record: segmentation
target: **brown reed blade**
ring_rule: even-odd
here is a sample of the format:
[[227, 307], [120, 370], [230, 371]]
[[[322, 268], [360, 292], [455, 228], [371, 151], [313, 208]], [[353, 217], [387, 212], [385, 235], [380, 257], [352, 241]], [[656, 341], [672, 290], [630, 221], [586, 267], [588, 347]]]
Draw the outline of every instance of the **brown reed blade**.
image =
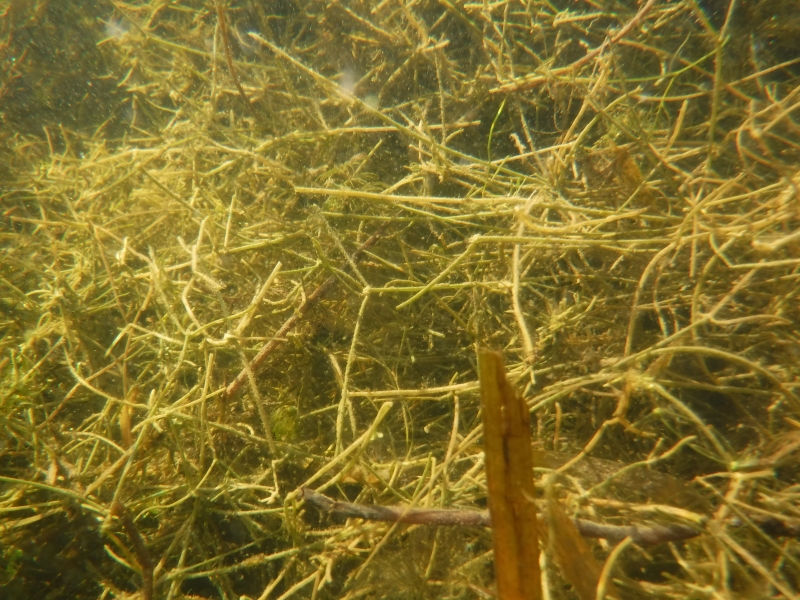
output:
[[487, 486], [489, 491], [489, 507], [493, 525], [494, 564], [499, 598], [503, 600], [511, 599], [538, 600], [541, 596], [541, 581], [536, 513], [534, 494], [530, 425], [527, 407], [521, 397], [515, 392], [506, 379], [502, 355], [482, 348], [478, 353]]
[[[594, 600], [601, 575], [602, 569], [595, 559], [586, 543], [571, 520], [567, 516], [550, 486], [548, 493], [547, 514], [549, 525], [549, 542], [564, 579], [572, 585], [576, 593], [581, 600]], [[605, 591], [606, 597], [619, 599], [619, 595], [612, 582], [607, 581]]]

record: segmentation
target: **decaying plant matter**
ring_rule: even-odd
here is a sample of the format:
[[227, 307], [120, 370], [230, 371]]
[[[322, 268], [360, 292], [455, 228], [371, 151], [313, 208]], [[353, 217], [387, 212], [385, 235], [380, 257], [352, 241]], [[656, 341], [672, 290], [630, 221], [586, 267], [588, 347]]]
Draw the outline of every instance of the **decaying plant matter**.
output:
[[[486, 528], [332, 519], [302, 501], [304, 486], [341, 504], [475, 511], [487, 508], [476, 348], [502, 349], [510, 381], [530, 408], [538, 499], [546, 487], [571, 520], [609, 528], [697, 530], [701, 536], [647, 547], [634, 539], [591, 542], [588, 550], [601, 566], [599, 592], [624, 598], [796, 598], [800, 592], [800, 389], [800, 234], [800, 63], [796, 3], [782, 0], [629, 0], [386, 1], [116, 0], [0, 2], [0, 195], [2, 202], [0, 381], [0, 584], [12, 597], [152, 598], [460, 598], [493, 596], [490, 534]], [[540, 544], [545, 598], [574, 598], [577, 591], [563, 581], [552, 545]]]
[[[532, 441], [529, 411], [524, 400], [508, 381], [502, 354], [486, 348], [477, 349], [481, 404], [481, 419], [484, 454], [483, 458], [487, 492], [487, 501], [492, 524], [492, 547], [497, 596], [500, 600], [541, 600], [542, 590], [538, 525], [532, 454]], [[570, 522], [566, 527], [575, 530]], [[552, 537], [561, 536], [560, 531]]]

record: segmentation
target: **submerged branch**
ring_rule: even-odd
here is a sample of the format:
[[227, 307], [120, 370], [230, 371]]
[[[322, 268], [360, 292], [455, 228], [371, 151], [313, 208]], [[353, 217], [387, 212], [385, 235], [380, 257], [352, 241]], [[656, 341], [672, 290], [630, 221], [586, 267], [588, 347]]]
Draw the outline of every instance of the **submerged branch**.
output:
[[[337, 501], [304, 486], [300, 494], [306, 502], [320, 510], [341, 517], [362, 519], [372, 521], [396, 522], [410, 524], [444, 526], [470, 526], [491, 527], [491, 519], [488, 511], [456, 509], [419, 508], [404, 506], [374, 506]], [[702, 530], [692, 526], [674, 523], [666, 525], [607, 525], [581, 519], [571, 519], [579, 533], [586, 538], [604, 539], [616, 544], [629, 536], [634, 543], [641, 545], [653, 545], [690, 539], [703, 534]], [[764, 533], [771, 537], [800, 537], [800, 523], [780, 520], [774, 517], [755, 517], [748, 519]], [[736, 528], [746, 524], [742, 519], [734, 518], [728, 524]], [[546, 525], [540, 515], [539, 520], [539, 531], [546, 532]]]
[[[301, 489], [303, 499], [320, 510], [339, 516], [375, 521], [381, 521], [425, 525], [450, 526], [474, 526], [491, 527], [491, 519], [488, 511], [480, 511], [456, 509], [419, 508], [399, 506], [372, 506], [336, 501], [306, 487]], [[659, 526], [623, 526], [605, 525], [579, 519], [572, 520], [582, 537], [607, 539], [612, 542], [618, 542], [629, 536], [635, 544], [650, 545], [689, 539], [699, 535], [703, 532], [687, 525], [675, 524]], [[547, 526], [540, 517], [539, 522], [540, 531]]]

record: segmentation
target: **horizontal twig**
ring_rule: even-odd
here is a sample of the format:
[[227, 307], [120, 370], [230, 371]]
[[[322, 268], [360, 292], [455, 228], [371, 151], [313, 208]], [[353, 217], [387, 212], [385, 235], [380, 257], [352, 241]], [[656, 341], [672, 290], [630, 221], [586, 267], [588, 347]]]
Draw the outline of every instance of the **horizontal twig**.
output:
[[[445, 526], [472, 526], [491, 527], [491, 519], [488, 511], [461, 509], [418, 508], [403, 506], [374, 506], [336, 501], [306, 487], [301, 487], [301, 496], [309, 504], [320, 510], [337, 516], [375, 521], [395, 522], [411, 524]], [[605, 539], [615, 544], [629, 536], [635, 544], [652, 545], [689, 539], [700, 535], [703, 531], [693, 526], [677, 524], [641, 526], [635, 525], [607, 525], [581, 519], [572, 519], [581, 536], [588, 538]], [[800, 538], [800, 522], [786, 521], [774, 517], [752, 516], [748, 520], [769, 537], [791, 537]], [[743, 519], [735, 518], [728, 522], [729, 526], [740, 527], [746, 524]], [[540, 528], [544, 524], [540, 516]]]
[[[488, 511], [405, 507], [401, 506], [372, 506], [336, 501], [304, 486], [301, 490], [302, 499], [321, 510], [337, 516], [375, 521], [382, 521], [424, 525], [451, 526], [474, 526], [491, 527], [491, 520]], [[635, 544], [651, 545], [688, 539], [701, 535], [701, 530], [686, 525], [674, 524], [659, 526], [623, 526], [605, 525], [579, 519], [572, 520], [582, 537], [606, 539], [615, 544], [629, 536]]]

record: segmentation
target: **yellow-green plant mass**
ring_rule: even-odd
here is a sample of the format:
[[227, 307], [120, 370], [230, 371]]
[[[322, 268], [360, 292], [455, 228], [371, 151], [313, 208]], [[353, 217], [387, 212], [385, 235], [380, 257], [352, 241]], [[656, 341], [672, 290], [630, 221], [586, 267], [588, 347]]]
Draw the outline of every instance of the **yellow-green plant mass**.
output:
[[[302, 503], [301, 485], [347, 502], [418, 507], [486, 508], [476, 347], [502, 350], [510, 378], [531, 411], [539, 497], [546, 480], [569, 516], [608, 525], [689, 525], [701, 533], [693, 539], [645, 548], [629, 542], [593, 544], [607, 587], [624, 598], [797, 598], [800, 586], [800, 421], [800, 62], [798, 5], [783, 0], [522, 0], [478, 1], [0, 0], [0, 308], [0, 595], [16, 598], [485, 598], [494, 595], [490, 532], [482, 528], [443, 528], [337, 519]], [[576, 598], [543, 541], [542, 574], [547, 599]]]

